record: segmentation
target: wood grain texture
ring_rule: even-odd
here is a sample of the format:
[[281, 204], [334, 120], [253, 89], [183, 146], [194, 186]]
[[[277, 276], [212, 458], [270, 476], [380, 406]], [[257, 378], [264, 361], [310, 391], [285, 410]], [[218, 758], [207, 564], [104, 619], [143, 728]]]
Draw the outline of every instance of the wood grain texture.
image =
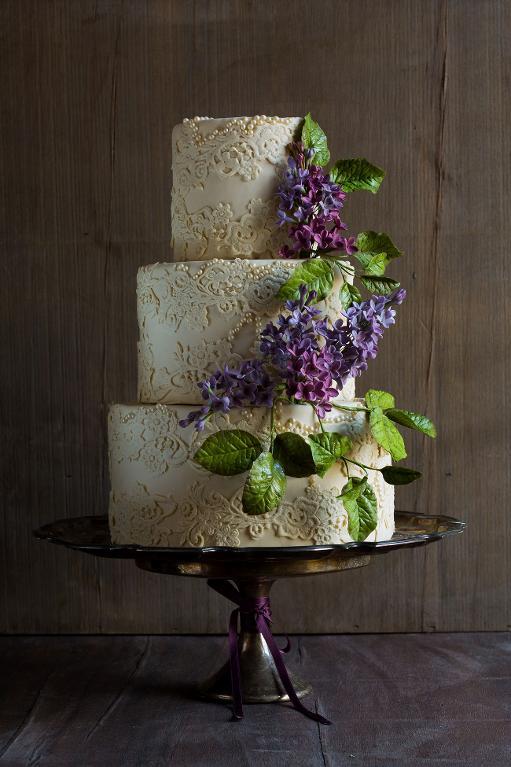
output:
[[295, 637], [288, 665], [314, 684], [314, 692], [305, 702], [331, 718], [332, 726], [319, 726], [285, 705], [247, 705], [243, 722], [232, 723], [228, 705], [202, 702], [193, 698], [193, 686], [216, 669], [227, 651], [227, 640], [214, 637], [76, 637], [0, 638], [0, 764], [15, 767], [31, 765], [89, 767], [161, 767], [171, 764], [185, 767], [254, 765], [312, 767], [363, 765], [369, 767], [400, 767], [404, 765], [464, 767], [508, 767], [511, 756], [510, 676], [511, 639], [505, 634], [482, 634]]
[[470, 522], [463, 537], [428, 549], [394, 554], [356, 572], [278, 583], [273, 596], [278, 627], [300, 632], [377, 631], [499, 630], [511, 627], [509, 589], [511, 564], [509, 407], [510, 321], [507, 266], [510, 134], [511, 5], [504, 0], [344, 0], [288, 1], [222, 0], [5, 0], [0, 5], [0, 267], [1, 459], [0, 630], [6, 632], [223, 632], [229, 607], [201, 584], [142, 573], [127, 563], [103, 562], [34, 542], [30, 531], [53, 518], [105, 512], [108, 488], [106, 465], [106, 410], [109, 402], [134, 400], [136, 392], [136, 336], [135, 277], [138, 265], [170, 259], [170, 128], [186, 115], [314, 114], [328, 133], [333, 156], [365, 155], [388, 171], [379, 196], [352, 194], [345, 213], [353, 229], [388, 230], [407, 255], [393, 270], [410, 292], [397, 326], [388, 333], [380, 355], [358, 390], [374, 384], [394, 391], [401, 405], [425, 411], [438, 422], [441, 437], [433, 444], [412, 435], [409, 464], [424, 470], [422, 484], [398, 492], [401, 508], [452, 513]]

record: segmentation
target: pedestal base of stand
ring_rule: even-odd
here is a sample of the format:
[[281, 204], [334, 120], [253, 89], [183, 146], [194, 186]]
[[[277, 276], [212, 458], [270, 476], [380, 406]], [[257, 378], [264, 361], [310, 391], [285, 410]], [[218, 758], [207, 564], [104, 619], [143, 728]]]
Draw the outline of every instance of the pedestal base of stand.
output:
[[[170, 548], [112, 544], [107, 516], [93, 516], [59, 520], [35, 531], [36, 537], [96, 556], [120, 559], [132, 559], [139, 568], [156, 573], [199, 577], [219, 581], [234, 581], [241, 597], [267, 599], [273, 580], [280, 578], [338, 572], [367, 565], [373, 555], [388, 553], [403, 548], [421, 546], [464, 531], [464, 523], [450, 517], [439, 515], [419, 515], [414, 513], [396, 511], [396, 531], [391, 541], [365, 542], [336, 545], [239, 549], [226, 547], [210, 548]], [[238, 644], [240, 664], [240, 685], [243, 701], [250, 703], [268, 703], [288, 700], [264, 636], [269, 634], [264, 629], [261, 635], [257, 626], [258, 618], [245, 614], [240, 610], [241, 629], [238, 635]], [[225, 701], [232, 700], [230, 666], [228, 662], [196, 691], [205, 699]], [[289, 674], [298, 697], [302, 698], [311, 692], [311, 686]], [[322, 723], [328, 723], [324, 718], [302, 708], [303, 704], [296, 702], [296, 707], [308, 716]], [[223, 593], [236, 604], [242, 604], [238, 599]], [[236, 647], [231, 630], [231, 646]]]
[[[240, 616], [240, 630], [238, 638], [241, 690], [244, 703], [269, 703], [290, 700], [278, 674], [275, 662], [264, 637], [258, 630], [253, 615], [242, 612]], [[202, 699], [229, 701], [233, 701], [230, 662], [228, 661], [209, 679], [198, 687], [198, 694]], [[274, 580], [269, 578], [253, 577], [233, 579], [242, 597], [249, 598], [268, 598]], [[312, 692], [312, 686], [287, 671], [298, 697], [302, 698]]]
[[[239, 644], [241, 684], [244, 703], [269, 703], [290, 700], [280, 681], [274, 662], [263, 637], [259, 634], [248, 632], [243, 632], [240, 637]], [[198, 697], [211, 700], [232, 701], [230, 666], [229, 661], [224, 666], [198, 688]], [[312, 692], [312, 687], [293, 674], [288, 672], [298, 697], [302, 698]]]

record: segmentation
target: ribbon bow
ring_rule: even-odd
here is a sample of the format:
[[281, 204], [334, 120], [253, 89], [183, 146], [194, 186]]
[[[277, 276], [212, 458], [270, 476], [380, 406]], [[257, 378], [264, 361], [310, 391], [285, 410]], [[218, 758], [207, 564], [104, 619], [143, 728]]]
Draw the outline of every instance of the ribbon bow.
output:
[[323, 724], [332, 724], [325, 717], [306, 708], [301, 702], [296, 693], [282, 658], [282, 653], [289, 649], [289, 641], [287, 648], [280, 650], [277, 645], [270, 629], [271, 613], [269, 597], [248, 597], [242, 596], [237, 588], [230, 582], [224, 580], [208, 579], [208, 585], [217, 592], [239, 606], [232, 611], [229, 622], [229, 643], [230, 665], [233, 705], [233, 718], [239, 720], [243, 718], [241, 680], [238, 641], [238, 620], [240, 613], [252, 615], [258, 632], [262, 635], [272, 656], [282, 684], [294, 708], [309, 718]]

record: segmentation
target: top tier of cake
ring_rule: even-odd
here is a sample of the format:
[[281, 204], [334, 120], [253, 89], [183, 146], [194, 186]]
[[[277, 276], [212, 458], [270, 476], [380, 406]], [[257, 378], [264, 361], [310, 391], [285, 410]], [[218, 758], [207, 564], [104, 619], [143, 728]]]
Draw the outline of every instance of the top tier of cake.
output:
[[287, 147], [303, 119], [302, 117], [247, 117], [214, 119], [202, 117], [186, 119], [172, 130], [172, 160], [173, 178], [172, 201], [172, 243], [175, 261], [245, 258], [250, 259], [275, 258], [286, 234], [276, 226], [277, 203], [276, 192], [280, 177], [287, 163]]

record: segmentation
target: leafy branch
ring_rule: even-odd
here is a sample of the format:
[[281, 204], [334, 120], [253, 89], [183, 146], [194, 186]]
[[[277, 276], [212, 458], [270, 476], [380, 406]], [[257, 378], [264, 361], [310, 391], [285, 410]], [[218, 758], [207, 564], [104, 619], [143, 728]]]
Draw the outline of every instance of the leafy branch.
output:
[[316, 292], [316, 301], [321, 301], [332, 292], [336, 273], [342, 277], [343, 283], [340, 292], [340, 298], [343, 308], [347, 309], [355, 302], [362, 301], [362, 294], [353, 281], [359, 280], [364, 288], [371, 294], [388, 295], [401, 287], [399, 282], [385, 276], [386, 267], [393, 259], [402, 255], [387, 234], [368, 231], [359, 234], [357, 238], [357, 251], [351, 255], [364, 267], [359, 270], [346, 260], [346, 254], [326, 253], [319, 257], [312, 258], [296, 266], [288, 279], [280, 288], [278, 296], [285, 300], [298, 298], [300, 285], [305, 284], [308, 289]]
[[[272, 416], [270, 428], [270, 447], [266, 452], [258, 437], [244, 430], [222, 430], [207, 437], [194, 456], [196, 462], [211, 472], [226, 476], [248, 472], [242, 501], [245, 513], [255, 515], [272, 511], [280, 505], [286, 489], [286, 477], [301, 478], [316, 475], [322, 478], [335, 463], [342, 462], [346, 467], [349, 481], [340, 497], [355, 527], [355, 513], [366, 515], [365, 523], [359, 522], [359, 529], [366, 532], [373, 493], [367, 481], [369, 471], [379, 471], [386, 482], [393, 485], [405, 485], [421, 477], [420, 472], [406, 467], [388, 466], [380, 468], [368, 466], [348, 456], [353, 447], [349, 436], [324, 430], [322, 419], [318, 419], [322, 430], [305, 437], [293, 432], [275, 433]], [[339, 410], [365, 412], [368, 417], [371, 434], [378, 444], [389, 453], [395, 462], [407, 457], [403, 438], [396, 424], [418, 431], [432, 437], [436, 436], [435, 426], [426, 416], [406, 410], [396, 409], [394, 396], [384, 391], [371, 389], [365, 394], [364, 403], [356, 406], [334, 404]], [[366, 484], [358, 478], [349, 476], [348, 464], [356, 465], [364, 471]]]
[[[349, 284], [356, 278], [367, 291], [381, 295], [388, 295], [400, 287], [398, 282], [384, 275], [389, 262], [402, 255], [387, 234], [375, 232], [371, 230], [362, 232], [354, 239], [340, 236], [341, 230], [345, 228], [338, 216], [339, 200], [330, 212], [330, 218], [325, 218], [325, 204], [318, 200], [308, 204], [306, 221], [301, 202], [297, 203], [293, 196], [294, 204], [287, 202], [280, 212], [281, 220], [292, 226], [291, 233], [307, 222], [306, 228], [311, 234], [316, 223], [319, 227], [319, 232], [315, 230], [312, 239], [305, 241], [298, 255], [311, 259], [316, 266], [300, 265], [282, 287], [279, 296], [285, 299], [297, 298], [299, 284], [306, 284], [309, 289], [317, 292], [317, 302], [326, 297], [332, 289], [336, 270], [341, 273], [345, 281], [341, 291], [341, 301], [345, 309], [362, 299], [358, 287]], [[339, 159], [328, 171], [322, 170], [324, 186], [328, 183], [337, 185], [337, 194], [341, 188], [343, 194], [361, 190], [377, 193], [385, 175], [382, 169], [363, 158]], [[303, 170], [309, 173], [311, 165], [325, 169], [330, 159], [327, 136], [309, 112], [303, 122], [298, 145], [305, 154], [300, 154]], [[353, 265], [345, 260], [347, 256], [353, 256], [362, 268], [357, 272]], [[321, 266], [317, 265], [318, 258], [327, 262]], [[289, 197], [283, 193], [286, 202]]]

